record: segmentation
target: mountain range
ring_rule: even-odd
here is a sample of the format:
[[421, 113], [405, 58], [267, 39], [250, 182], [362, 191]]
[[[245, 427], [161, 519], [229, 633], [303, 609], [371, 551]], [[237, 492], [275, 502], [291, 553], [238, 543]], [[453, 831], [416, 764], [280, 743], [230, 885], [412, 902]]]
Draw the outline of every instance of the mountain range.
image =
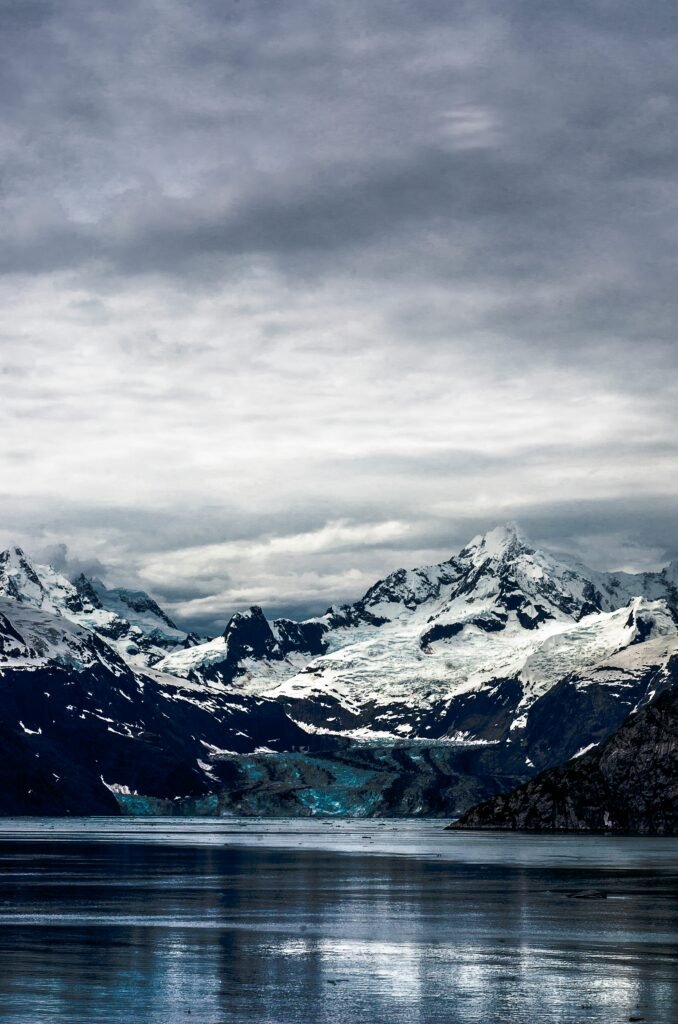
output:
[[360, 599], [301, 622], [267, 618], [258, 606], [232, 615], [219, 637], [206, 641], [179, 628], [147, 593], [113, 588], [81, 575], [73, 581], [14, 547], [0, 554], [0, 682], [1, 716], [0, 810], [6, 813], [114, 813], [118, 810], [175, 813], [426, 813], [448, 816], [600, 745], [631, 714], [672, 685], [678, 653], [678, 562], [652, 574], [604, 573], [534, 548], [514, 526], [503, 526], [479, 536], [446, 561], [419, 569], [400, 569], [376, 583]]

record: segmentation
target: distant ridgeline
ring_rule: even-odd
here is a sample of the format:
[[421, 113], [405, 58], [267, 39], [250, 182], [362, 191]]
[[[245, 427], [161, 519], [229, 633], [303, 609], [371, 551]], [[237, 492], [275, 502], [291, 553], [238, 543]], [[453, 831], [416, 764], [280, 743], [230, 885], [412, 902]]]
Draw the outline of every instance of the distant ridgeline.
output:
[[[602, 773], [604, 743], [630, 714], [637, 732], [678, 679], [678, 563], [646, 574], [603, 573], [535, 549], [512, 527], [501, 527], [475, 539], [440, 565], [393, 572], [352, 605], [335, 606], [309, 621], [268, 620], [258, 607], [233, 615], [220, 636], [206, 642], [180, 629], [147, 593], [107, 587], [82, 575], [72, 581], [14, 548], [0, 554], [1, 814], [87, 814], [91, 813], [436, 815], [447, 819], [567, 761], [569, 793], [581, 786], [581, 768], [596, 763]], [[496, 803], [468, 822], [511, 821], [507, 827], [532, 827], [538, 816], [524, 817], [513, 804]], [[649, 814], [625, 823], [631, 830], [666, 831], [676, 826]], [[573, 795], [571, 828], [592, 827]], [[617, 828], [620, 816], [603, 807], [603, 828]], [[539, 827], [566, 827], [555, 810]], [[654, 760], [645, 759], [649, 802]], [[533, 799], [528, 785], [516, 800]]]

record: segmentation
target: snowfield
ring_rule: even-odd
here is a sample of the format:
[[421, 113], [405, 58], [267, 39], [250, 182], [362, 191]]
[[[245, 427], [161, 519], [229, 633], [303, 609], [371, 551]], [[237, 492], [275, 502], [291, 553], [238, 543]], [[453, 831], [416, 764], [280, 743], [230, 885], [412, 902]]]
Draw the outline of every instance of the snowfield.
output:
[[[356, 605], [329, 609], [324, 616], [309, 621], [321, 625], [326, 652], [316, 656], [300, 651], [277, 657], [252, 657], [246, 647], [234, 653], [237, 635], [171, 653], [158, 664], [158, 670], [196, 680], [219, 677], [219, 667], [230, 663], [221, 681], [244, 693], [278, 699], [291, 706], [298, 721], [305, 722], [302, 705], [330, 699], [354, 717], [395, 708], [391, 736], [414, 735], [412, 724], [399, 721], [403, 708], [429, 709], [463, 694], [481, 691], [500, 679], [518, 679], [522, 691], [514, 723], [517, 729], [524, 710], [563, 678], [580, 676], [584, 686], [592, 676], [603, 685], [615, 685], [627, 674], [638, 676], [654, 665], [663, 666], [678, 648], [678, 631], [670, 600], [675, 598], [675, 565], [661, 573], [635, 576], [592, 572], [533, 549], [513, 527], [501, 527], [473, 540], [449, 562], [416, 570], [400, 570], [374, 586]], [[328, 714], [328, 722], [318, 727], [342, 732], [336, 715]], [[636, 592], [644, 588], [652, 598]]]

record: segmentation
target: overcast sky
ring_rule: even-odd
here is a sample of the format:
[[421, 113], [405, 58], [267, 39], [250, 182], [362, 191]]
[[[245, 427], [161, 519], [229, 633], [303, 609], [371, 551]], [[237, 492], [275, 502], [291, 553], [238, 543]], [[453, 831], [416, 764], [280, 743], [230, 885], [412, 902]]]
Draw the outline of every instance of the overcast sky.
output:
[[643, 569], [678, 555], [677, 363], [678, 13], [675, 3], [409, 0], [130, 0], [0, 0], [0, 96], [3, 102], [0, 273], [0, 543], [18, 543], [67, 569], [85, 568], [150, 590], [182, 620], [215, 631], [233, 610], [256, 601], [270, 612], [305, 613], [357, 595], [386, 570], [447, 557], [478, 531], [513, 518], [536, 542], [578, 554], [599, 567]]

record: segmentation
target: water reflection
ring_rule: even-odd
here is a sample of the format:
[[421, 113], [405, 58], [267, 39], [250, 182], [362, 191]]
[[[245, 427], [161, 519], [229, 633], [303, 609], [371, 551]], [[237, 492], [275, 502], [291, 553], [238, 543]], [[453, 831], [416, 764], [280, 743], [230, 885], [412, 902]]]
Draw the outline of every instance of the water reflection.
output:
[[[678, 908], [678, 845], [675, 841], [591, 839], [587, 841], [451, 836], [419, 823], [405, 823], [392, 833], [379, 824], [281, 823], [285, 836], [253, 823], [213, 832], [183, 821], [143, 839], [142, 825], [130, 825], [133, 834], [82, 823], [55, 828], [4, 823], [0, 849], [0, 1020], [8, 1022], [58, 1021], [74, 1024], [136, 1020], [151, 1024], [183, 1021], [289, 1024], [475, 1022], [606, 1022], [639, 1017], [665, 1023], [678, 1021], [678, 965], [675, 942]], [[577, 898], [581, 889], [608, 893], [604, 899]]]

